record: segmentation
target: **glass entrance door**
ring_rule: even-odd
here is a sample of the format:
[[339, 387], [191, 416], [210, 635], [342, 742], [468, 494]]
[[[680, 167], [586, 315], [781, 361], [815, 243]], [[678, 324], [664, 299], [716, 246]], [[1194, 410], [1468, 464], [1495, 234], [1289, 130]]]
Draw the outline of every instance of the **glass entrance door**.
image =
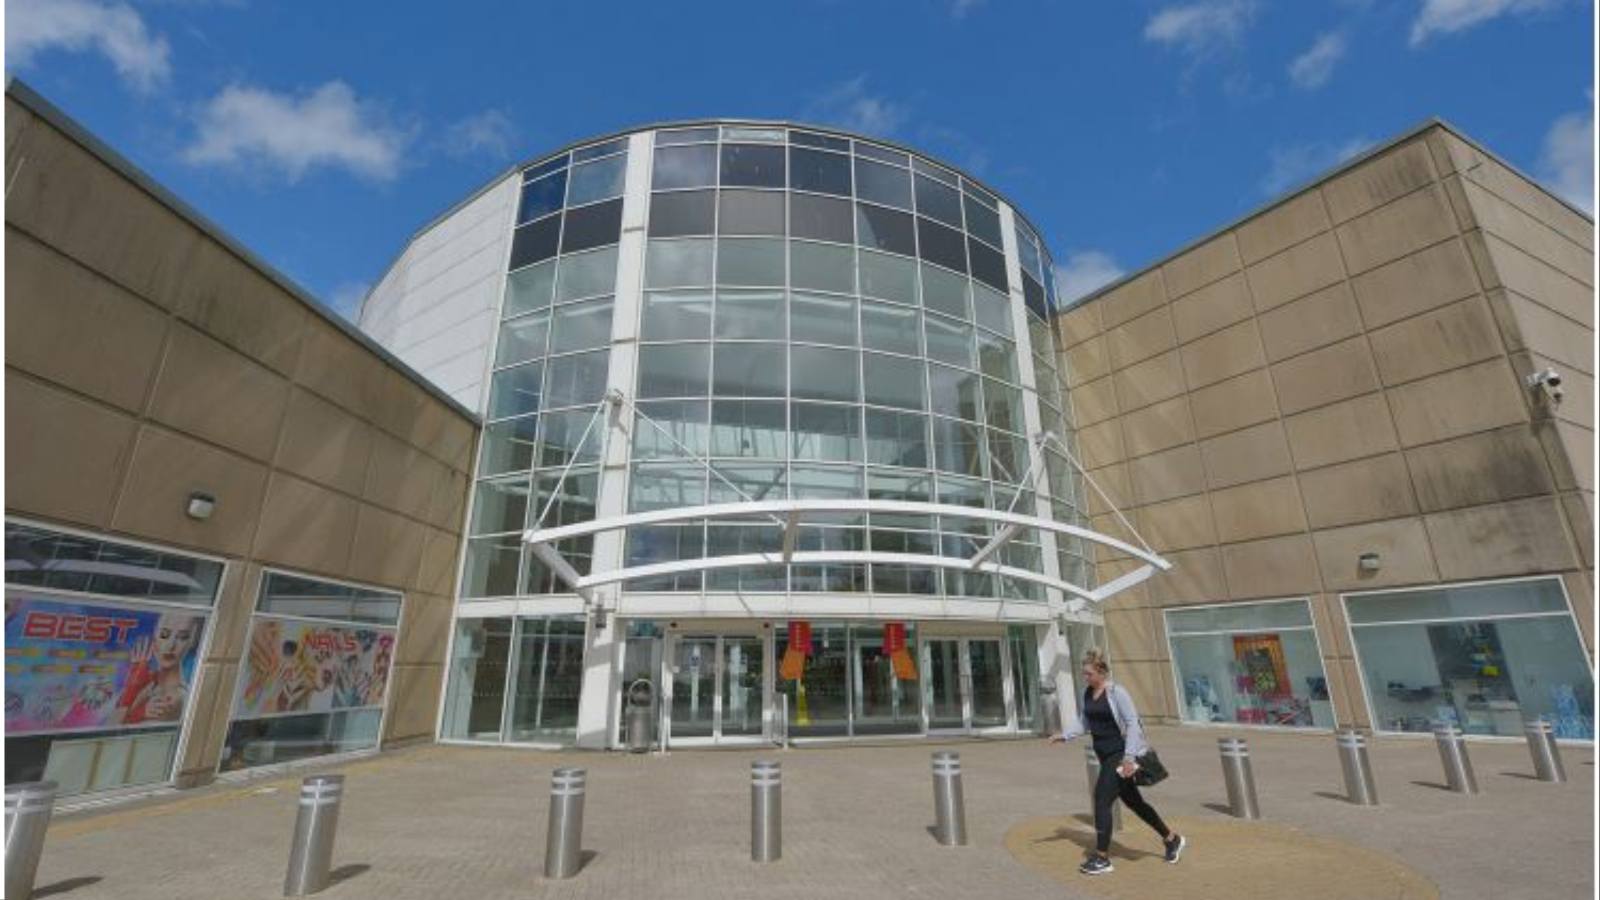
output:
[[758, 637], [721, 637], [722, 651], [720, 656], [722, 685], [717, 737], [747, 736], [758, 737], [763, 734], [764, 660], [764, 642]]
[[928, 689], [927, 699], [928, 729], [934, 731], [965, 730], [967, 726], [962, 684], [961, 641], [956, 639], [927, 640], [924, 644], [924, 667]]
[[968, 663], [967, 667], [971, 712], [970, 726], [975, 729], [1000, 728], [1009, 724], [1006, 696], [1006, 683], [1001, 641], [997, 639], [970, 639], [965, 641]]
[[961, 733], [1010, 727], [1011, 722], [1006, 674], [1007, 662], [1001, 640], [997, 638], [942, 638], [923, 641], [928, 727], [929, 732]]
[[685, 637], [678, 640], [673, 659], [671, 719], [671, 734], [673, 739], [713, 737], [715, 733], [717, 637]]
[[760, 738], [764, 733], [763, 711], [765, 688], [765, 642], [760, 636], [722, 636], [685, 637], [678, 639], [673, 655], [671, 718], [671, 738], [716, 741]]

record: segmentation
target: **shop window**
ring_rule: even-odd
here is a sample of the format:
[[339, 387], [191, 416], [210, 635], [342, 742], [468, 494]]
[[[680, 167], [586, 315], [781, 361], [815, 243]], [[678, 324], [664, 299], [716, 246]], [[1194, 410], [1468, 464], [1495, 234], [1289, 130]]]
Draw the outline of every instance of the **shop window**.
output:
[[1376, 730], [1426, 732], [1438, 721], [1457, 725], [1468, 734], [1522, 736], [1524, 722], [1542, 717], [1552, 721], [1557, 737], [1588, 740], [1594, 737], [1594, 688], [1588, 662], [1560, 581], [1550, 578], [1346, 596], [1345, 601], [1356, 654], [1362, 673]]
[[1307, 600], [1288, 601], [1234, 604], [1183, 610], [1167, 610], [1165, 615], [1181, 703], [1182, 721], [1204, 723], [1220, 722], [1270, 726], [1332, 728], [1334, 713]]

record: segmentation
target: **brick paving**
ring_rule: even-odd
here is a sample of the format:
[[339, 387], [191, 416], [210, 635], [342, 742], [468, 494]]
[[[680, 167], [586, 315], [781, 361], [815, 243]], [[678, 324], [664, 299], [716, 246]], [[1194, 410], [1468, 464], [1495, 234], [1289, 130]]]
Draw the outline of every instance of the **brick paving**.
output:
[[[348, 775], [329, 898], [486, 898], [1091, 897], [1095, 884], [1017, 860], [1004, 848], [1008, 832], [1035, 818], [1068, 816], [1088, 810], [1082, 749], [1046, 746], [1041, 739], [806, 748], [679, 751], [666, 757], [440, 746], [417, 747], [332, 767]], [[1438, 887], [1444, 898], [1587, 897], [1593, 893], [1593, 748], [1564, 747], [1569, 784], [1534, 782], [1527, 751], [1521, 743], [1472, 744], [1471, 752], [1483, 795], [1467, 798], [1440, 789], [1439, 761], [1431, 740], [1380, 739], [1372, 752], [1382, 806], [1364, 809], [1345, 804], [1332, 737], [1250, 732], [1263, 817], [1262, 829], [1288, 829], [1385, 855]], [[281, 889], [299, 776], [321, 768], [246, 784], [229, 784], [59, 817], [52, 825], [35, 896], [88, 900], [278, 897]], [[1180, 822], [1227, 824], [1213, 729], [1153, 728], [1150, 733], [1175, 776], [1150, 794], [1159, 810]], [[584, 846], [592, 854], [580, 876], [562, 883], [540, 878], [550, 770], [576, 764], [590, 771]], [[749, 761], [778, 758], [784, 769], [784, 859], [765, 865], [749, 862]], [[929, 752], [953, 748], [963, 755], [970, 846], [946, 849], [933, 841]], [[1294, 895], [1298, 872], [1279, 856], [1252, 853], [1249, 840], [1232, 843], [1240, 898]], [[1156, 850], [1156, 838], [1130, 815], [1120, 839], [1131, 850], [1111, 878], [1140, 878], [1140, 867], [1163, 865], [1138, 850]], [[1189, 853], [1214, 869], [1221, 847], [1198, 841]], [[1059, 852], [1075, 861], [1081, 847], [1063, 840]]]

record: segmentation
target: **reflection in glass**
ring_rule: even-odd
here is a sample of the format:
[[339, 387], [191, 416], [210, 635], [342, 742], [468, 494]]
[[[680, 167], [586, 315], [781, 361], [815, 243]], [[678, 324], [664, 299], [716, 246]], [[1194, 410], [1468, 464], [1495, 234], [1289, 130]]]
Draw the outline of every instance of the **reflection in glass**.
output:
[[457, 619], [451, 662], [449, 685], [444, 705], [443, 735], [455, 739], [496, 741], [500, 739], [512, 629], [511, 618]]
[[585, 624], [581, 619], [523, 618], [518, 620], [517, 659], [510, 716], [510, 741], [571, 743], [575, 740], [579, 701], [583, 670], [583, 648]]

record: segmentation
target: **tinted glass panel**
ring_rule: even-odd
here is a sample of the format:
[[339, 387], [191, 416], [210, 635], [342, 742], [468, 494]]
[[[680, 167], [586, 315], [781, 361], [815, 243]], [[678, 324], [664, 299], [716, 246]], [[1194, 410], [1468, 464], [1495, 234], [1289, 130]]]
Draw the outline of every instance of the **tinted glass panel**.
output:
[[659, 146], [707, 141], [716, 141], [719, 129], [712, 127], [687, 128], [658, 131], [655, 137], [655, 142]]
[[568, 211], [562, 237], [562, 253], [571, 253], [606, 245], [617, 243], [620, 238], [622, 203], [620, 199]]
[[790, 187], [797, 189], [850, 197], [851, 189], [850, 158], [844, 155], [822, 151], [790, 147]]
[[899, 151], [859, 141], [855, 141], [855, 152], [859, 155], [882, 161], [895, 163], [903, 167], [909, 165], [909, 157], [905, 152]]
[[918, 302], [917, 279], [917, 263], [911, 259], [879, 253], [863, 249], [859, 254], [860, 293], [865, 296], [876, 297], [913, 305]]
[[708, 235], [713, 233], [715, 214], [715, 193], [711, 191], [691, 191], [660, 194], [652, 196], [648, 234], [652, 237], [667, 237], [691, 235]]
[[741, 344], [718, 344], [715, 349], [713, 389], [716, 396], [782, 396], [785, 391], [786, 379], [785, 349], [782, 344]]
[[691, 345], [649, 346], [641, 347], [639, 353], [639, 395], [644, 398], [663, 397], [684, 397], [707, 396], [709, 387], [709, 345]]
[[603, 346], [609, 343], [611, 331], [612, 302], [609, 297], [601, 300], [583, 302], [556, 307], [552, 313], [552, 333], [549, 353], [554, 354]]
[[977, 201], [970, 194], [963, 197], [966, 216], [966, 228], [969, 234], [977, 236], [996, 248], [1002, 247], [1002, 235], [999, 216], [997, 211]]
[[567, 173], [563, 170], [557, 173], [526, 184], [522, 188], [518, 219], [519, 224], [532, 221], [562, 208], [564, 201]]
[[758, 286], [771, 285], [782, 285], [785, 280], [785, 242], [780, 239], [722, 239], [718, 246], [717, 269], [717, 284]]
[[985, 414], [987, 423], [991, 426], [1013, 432], [1022, 432], [1025, 428], [1023, 415], [1021, 390], [991, 379], [984, 379]]
[[954, 187], [958, 182], [957, 176], [952, 172], [940, 166], [931, 163], [919, 157], [913, 157], [911, 164], [913, 170], [920, 175], [930, 177]]
[[916, 254], [914, 218], [909, 214], [867, 204], [857, 204], [859, 242], [863, 246], [911, 256]]
[[1043, 315], [1045, 307], [1044, 297], [1045, 293], [1043, 287], [1030, 276], [1024, 275], [1023, 281], [1024, 299], [1027, 306]]
[[508, 318], [549, 306], [552, 297], [555, 277], [555, 261], [550, 261], [534, 266], [528, 266], [508, 275], [507, 292], [503, 315]]
[[972, 368], [972, 330], [970, 326], [938, 315], [926, 315], [927, 357], [967, 368]]
[[1014, 343], [1006, 339], [979, 330], [977, 342], [981, 369], [985, 375], [1003, 379], [1011, 383], [1018, 383], [1017, 371], [1016, 350]]
[[716, 155], [717, 149], [715, 145], [691, 146], [663, 148], [655, 151], [654, 168], [652, 179], [654, 190], [710, 186], [716, 184]]
[[860, 415], [858, 407], [803, 403], [795, 403], [792, 408], [793, 424], [793, 458], [800, 459], [859, 462], [862, 456]]
[[781, 290], [765, 291], [725, 291], [718, 292], [715, 313], [715, 335], [719, 338], [782, 340], [785, 336], [784, 295]]
[[845, 243], [853, 241], [851, 206], [848, 201], [802, 194], [791, 194], [789, 198], [790, 212], [790, 229], [793, 236]]
[[857, 372], [857, 356], [856, 351], [806, 346], [796, 346], [791, 349], [792, 383], [792, 396], [799, 398], [844, 401], [859, 401], [859, 382]]
[[510, 269], [517, 269], [523, 266], [553, 257], [557, 253], [561, 222], [561, 216], [551, 216], [534, 223], [520, 227], [514, 233], [509, 265]]
[[965, 247], [966, 240], [959, 232], [937, 224], [927, 219], [917, 217], [917, 228], [921, 258], [959, 272], [967, 272]]
[[543, 363], [537, 362], [497, 372], [492, 376], [487, 418], [496, 419], [540, 411], [541, 401]]
[[905, 170], [861, 159], [855, 160], [856, 194], [858, 198], [909, 210], [912, 204], [911, 174]]
[[553, 408], [576, 405], [586, 405], [595, 403], [604, 395], [609, 351], [599, 351], [571, 355], [552, 359], [548, 362], [545, 385], [547, 408]]
[[537, 428], [538, 415], [531, 416], [485, 425], [480, 454], [480, 475], [490, 475], [514, 471], [523, 471], [531, 468]]
[[[786, 444], [785, 403], [769, 401], [717, 400], [712, 403], [711, 455], [722, 457], [754, 457], [772, 459], [785, 459]], [[719, 472], [726, 477], [730, 474], [727, 469], [719, 468]], [[724, 484], [719, 490], [728, 491]], [[711, 478], [714, 484], [720, 481], [715, 478]]]
[[635, 459], [676, 458], [706, 454], [709, 417], [709, 404], [703, 400], [687, 401], [657, 401], [638, 404], [637, 409], [641, 416], [636, 423], [633, 433], [633, 453]]
[[548, 174], [566, 167], [568, 160], [568, 154], [564, 153], [523, 170], [524, 181], [531, 181]]
[[545, 351], [545, 341], [548, 331], [549, 313], [540, 313], [508, 321], [500, 328], [495, 366], [503, 366], [534, 359], [543, 355]]
[[872, 464], [891, 465], [913, 468], [925, 468], [929, 465], [927, 426], [927, 418], [920, 414], [899, 413], [868, 409], [865, 413], [865, 422], [867, 461]]
[[866, 401], [873, 404], [908, 409], [924, 409], [927, 400], [923, 365], [921, 361], [869, 353], [864, 355], [864, 373], [863, 377]]
[[983, 459], [982, 428], [976, 425], [933, 416], [931, 422], [932, 426], [935, 466], [940, 471], [967, 475], [980, 476], [984, 474]]
[[975, 374], [936, 364], [929, 366], [929, 385], [930, 401], [934, 412], [973, 421], [979, 421], [979, 403], [980, 379]]
[[615, 285], [617, 251], [614, 247], [561, 258], [559, 265], [557, 281], [556, 300], [560, 301], [612, 293]]
[[850, 148], [850, 142], [845, 139], [808, 132], [796, 131], [791, 131], [789, 140], [793, 144], [834, 149], [848, 152]]
[[795, 293], [790, 296], [790, 340], [854, 346], [857, 342], [857, 319], [855, 298]]
[[525, 524], [529, 489], [528, 477], [524, 475], [518, 478], [480, 482], [477, 487], [472, 517], [472, 534], [502, 533], [522, 530]]
[[647, 287], [709, 286], [712, 282], [713, 241], [709, 239], [685, 239], [668, 241], [651, 241], [648, 248], [645, 283]]
[[1002, 253], [969, 237], [968, 242], [972, 276], [1000, 291], [1008, 291], [1008, 282], [1005, 259]]
[[572, 207], [620, 196], [623, 192], [626, 169], [626, 154], [576, 166], [571, 169], [567, 206]]
[[916, 309], [894, 306], [863, 300], [861, 304], [863, 346], [868, 349], [916, 355], [921, 353], [919, 321], [920, 314]]
[[849, 293], [854, 293], [855, 255], [853, 247], [796, 241], [790, 243], [791, 255], [791, 283], [797, 288], [801, 288]]
[[721, 149], [721, 181], [722, 185], [777, 187], [785, 186], [784, 164], [785, 148], [778, 146], [744, 145], [724, 145]]
[[962, 228], [962, 215], [960, 194], [954, 189], [919, 173], [915, 178], [917, 212], [925, 216], [929, 216], [955, 228]]
[[1012, 333], [1011, 309], [1009, 295], [998, 293], [982, 285], [973, 285], [973, 305], [977, 323], [984, 327], [1009, 337]]
[[778, 192], [725, 190], [721, 192], [718, 226], [719, 233], [733, 235], [782, 235], [784, 231], [784, 193]]
[[969, 319], [968, 306], [968, 280], [960, 276], [924, 265], [922, 266], [923, 304], [930, 309], [963, 319]]

